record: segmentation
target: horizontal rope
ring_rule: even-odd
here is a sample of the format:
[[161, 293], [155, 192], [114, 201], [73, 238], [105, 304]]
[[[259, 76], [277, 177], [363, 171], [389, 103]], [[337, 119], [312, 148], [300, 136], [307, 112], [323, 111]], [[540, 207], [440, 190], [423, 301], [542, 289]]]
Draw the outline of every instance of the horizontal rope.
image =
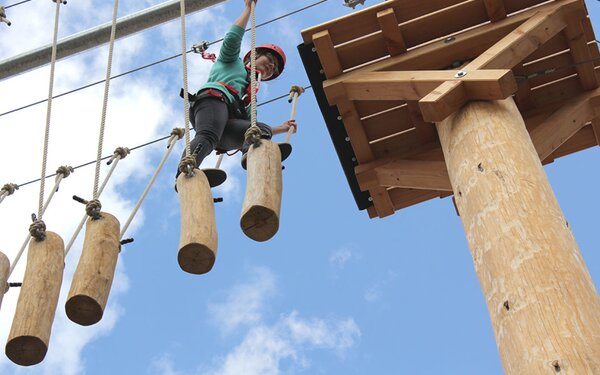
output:
[[[181, 57], [183, 53], [181, 53], [156, 61], [110, 77], [111, 80], [118, 78], [143, 70]], [[258, 28], [264, 26], [303, 11], [328, 1], [329, 0], [322, 0], [291, 12], [272, 19], [256, 26]], [[54, 99], [80, 91], [103, 83], [106, 81], [104, 80], [97, 81], [63, 93], [57, 95], [52, 98]], [[47, 99], [43, 99], [2, 113], [0, 113], [0, 117], [6, 115], [37, 105], [41, 104], [47, 101]], [[223, 41], [223, 38], [222, 38], [209, 43], [208, 44], [209, 46]], [[192, 53], [192, 49], [185, 52], [188, 53]], [[245, 31], [251, 30], [249, 28]]]
[[[169, 135], [137, 146], [129, 149], [131, 151], [138, 149], [143, 148], [148, 146], [170, 138], [171, 135]], [[284, 95], [283, 95], [262, 103], [258, 104], [257, 107], [272, 103], [278, 100], [284, 99], [289, 97], [289, 93]], [[88, 166], [97, 162], [95, 160], [73, 167], [74, 170]], [[36, 179], [17, 185], [18, 187], [22, 187], [39, 181], [39, 179]], [[109, 159], [113, 157], [112, 153], [111, 155], [106, 156], [101, 159], [103, 161]], [[52, 174], [45, 177], [50, 178], [56, 176], [56, 174]], [[306, 89], [313, 88], [310, 85], [303, 88]]]

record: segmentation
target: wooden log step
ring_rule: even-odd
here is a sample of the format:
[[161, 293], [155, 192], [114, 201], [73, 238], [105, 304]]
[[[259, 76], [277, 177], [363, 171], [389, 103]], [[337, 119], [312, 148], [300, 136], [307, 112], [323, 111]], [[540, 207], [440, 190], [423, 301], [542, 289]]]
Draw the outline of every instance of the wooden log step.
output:
[[83, 249], [78, 265], [74, 274], [71, 286], [65, 306], [67, 316], [71, 321], [84, 326], [92, 325], [100, 321], [103, 315], [112, 284], [120, 249], [120, 223], [116, 217], [103, 211], [100, 219], [96, 220], [89, 218], [86, 224], [86, 230]]
[[177, 179], [177, 189], [179, 194], [181, 218], [181, 225], [180, 242], [178, 256], [178, 263], [183, 271], [194, 274], [204, 274], [211, 270], [216, 260], [218, 240], [215, 218], [213, 198], [208, 180], [204, 173], [198, 169], [194, 169], [195, 177], [188, 177], [182, 173]]
[[276, 143], [263, 139], [259, 147], [251, 146], [248, 152], [247, 173], [247, 184], [240, 222], [241, 229], [248, 237], [256, 241], [266, 241], [273, 237], [279, 229], [282, 189], [282, 178], [281, 155], [279, 147]]
[[55, 314], [64, 271], [64, 242], [58, 234], [51, 232], [46, 232], [46, 239], [42, 241], [32, 239], [29, 245], [26, 269], [11, 329], [5, 349], [5, 353], [10, 360], [18, 365], [29, 366], [40, 363], [47, 353], [51, 330]]

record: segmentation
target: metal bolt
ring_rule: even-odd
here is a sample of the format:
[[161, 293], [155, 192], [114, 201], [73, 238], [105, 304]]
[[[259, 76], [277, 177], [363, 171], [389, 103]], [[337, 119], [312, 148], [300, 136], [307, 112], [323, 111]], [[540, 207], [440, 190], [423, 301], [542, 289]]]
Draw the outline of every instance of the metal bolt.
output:
[[372, 197], [368, 197], [368, 201], [371, 202], [373, 202], [373, 198]]
[[357, 160], [356, 157], [353, 157], [352, 160], [354, 162], [358, 161]]
[[455, 78], [461, 78], [467, 75], [467, 72], [462, 70], [460, 71], [459, 71], [455, 74]]
[[324, 74], [324, 70], [322, 69], [321, 68], [319, 72], [321, 73], [319, 74]]
[[345, 137], [345, 141], [348, 142], [350, 142], [350, 138], [349, 137]]
[[337, 116], [337, 120], [340, 121], [342, 120], [342, 116]]
[[316, 51], [317, 51], [315, 47], [312, 47], [312, 52], [316, 53]]
[[450, 43], [454, 41], [455, 41], [455, 37], [451, 37], [453, 36], [446, 38], [444, 41], [445, 44]]

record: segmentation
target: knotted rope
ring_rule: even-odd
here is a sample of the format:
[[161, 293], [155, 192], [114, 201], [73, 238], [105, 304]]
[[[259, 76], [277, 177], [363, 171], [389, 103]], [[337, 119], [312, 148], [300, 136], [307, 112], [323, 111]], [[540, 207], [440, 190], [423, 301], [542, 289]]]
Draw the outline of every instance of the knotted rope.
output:
[[[60, 7], [61, 4], [66, 2], [63, 0], [53, 0], [56, 4], [52, 49], [50, 67], [50, 72], [48, 96], [48, 103], [46, 117], [46, 124], [44, 138], [43, 153], [40, 183], [40, 189], [38, 205], [38, 214], [30, 231], [33, 237], [40, 241], [45, 238], [45, 224], [43, 225], [42, 219], [44, 211], [44, 198], [46, 171], [47, 165], [48, 148], [50, 131], [51, 115], [53, 92], [55, 69], [57, 54], [57, 41]], [[35, 224], [38, 220], [42, 223]]]
[[[112, 162], [111, 167], [98, 191], [98, 196], [99, 198], [108, 182], [117, 166], [120, 160], [125, 157], [119, 152], [120, 147], [116, 149], [111, 158]], [[66, 257], [73, 245], [76, 239], [83, 227], [88, 217], [87, 211], [83, 216], [75, 231], [65, 249], [65, 257]], [[129, 150], [128, 148], [124, 147], [122, 148]]]
[[[34, 213], [32, 217], [34, 223], [30, 225], [29, 232], [18, 253], [11, 265], [9, 275], [10, 276], [18, 263], [29, 242], [32, 237], [41, 242], [45, 237], [45, 233], [46, 227], [44, 222], [36, 218]], [[45, 213], [56, 191], [58, 191], [60, 184], [64, 178], [68, 177], [74, 170], [71, 166], [62, 166], [57, 169], [57, 174], [54, 187], [42, 209], [42, 213]]]
[[10, 20], [7, 19], [7, 17], [4, 6], [0, 6], [0, 22], [3, 22], [7, 24], [7, 26], [11, 26], [11, 24]]
[[118, 157], [122, 160], [123, 159], [128, 155], [130, 154], [130, 149], [126, 147], [118, 147], [114, 150], [113, 154], [107, 163], [107, 165], [111, 165], [114, 160]]
[[178, 168], [179, 172], [184, 173], [188, 176], [190, 177], [194, 175], [193, 170], [196, 166], [196, 160], [195, 156], [191, 155], [190, 155], [183, 157], [180, 162]]
[[256, 107], [257, 109], [256, 94], [257, 81], [256, 72], [256, 24], [255, 1], [251, 1], [251, 67], [250, 71], [251, 81], [251, 88], [250, 92], [251, 98], [251, 125], [245, 133], [245, 141], [246, 143], [255, 147], [259, 147], [261, 142], [261, 137], [262, 133], [260, 129], [257, 125], [257, 116]]
[[121, 238], [122, 240], [129, 226], [135, 217], [144, 200], [149, 192], [155, 181], [158, 175], [162, 169], [172, 150], [174, 145], [178, 140], [182, 138], [181, 135], [183, 129], [173, 129], [170, 137], [168, 143], [167, 151], [160, 162], [157, 168], [147, 185], [140, 198], [136, 204], [129, 217], [123, 226], [121, 232]]
[[15, 191], [19, 189], [19, 185], [12, 183], [6, 183], [0, 190], [0, 204], [4, 199], [6, 197], [12, 195]]

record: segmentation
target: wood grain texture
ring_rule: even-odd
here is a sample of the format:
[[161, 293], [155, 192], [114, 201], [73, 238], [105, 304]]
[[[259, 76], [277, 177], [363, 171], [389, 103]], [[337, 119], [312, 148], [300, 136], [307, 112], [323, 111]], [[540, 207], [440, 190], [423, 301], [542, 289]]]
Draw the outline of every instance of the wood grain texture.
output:
[[10, 261], [4, 253], [0, 252], [0, 311], [1, 309], [2, 301], [5, 293], [8, 291], [8, 277], [10, 270]]
[[71, 285], [65, 306], [66, 313], [71, 321], [84, 326], [92, 325], [100, 321], [104, 312], [112, 284], [120, 250], [120, 223], [116, 217], [103, 211], [99, 220], [88, 219], [86, 223], [86, 229], [83, 248]]
[[178, 263], [183, 271], [194, 274], [204, 274], [211, 270], [216, 260], [218, 241], [213, 198], [208, 181], [204, 173], [198, 169], [194, 169], [195, 177], [188, 177], [182, 173], [177, 179], [177, 188], [180, 202], [181, 222], [180, 242], [178, 256]]
[[262, 140], [259, 147], [251, 146], [247, 156], [247, 179], [246, 192], [243, 204], [240, 222], [241, 229], [248, 237], [256, 241], [267, 241], [275, 235], [279, 228], [282, 193], [282, 175], [281, 154], [277, 144], [268, 140]]
[[31, 240], [28, 250], [26, 268], [11, 329], [8, 338], [5, 350], [7, 357], [13, 362], [22, 366], [30, 366], [40, 363], [44, 358], [47, 352], [54, 318], [58, 301], [63, 276], [64, 264], [64, 242], [58, 234], [47, 231], [45, 241]]
[[437, 126], [457, 204], [474, 261], [474, 266], [486, 299], [502, 362], [507, 375], [536, 374], [600, 374], [600, 300], [573, 235], [556, 199], [518, 110], [512, 99], [495, 102], [472, 102]]

